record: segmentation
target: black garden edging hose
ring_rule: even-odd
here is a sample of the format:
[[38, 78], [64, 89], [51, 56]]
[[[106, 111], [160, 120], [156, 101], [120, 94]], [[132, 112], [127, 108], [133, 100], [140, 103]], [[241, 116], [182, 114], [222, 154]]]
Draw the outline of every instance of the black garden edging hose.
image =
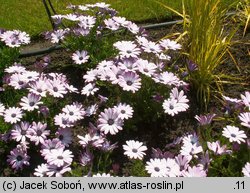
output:
[[[20, 56], [20, 58], [33, 56], [40, 55], [44, 54], [49, 53], [56, 50], [62, 49], [63, 47], [59, 45], [54, 45], [56, 46], [53, 46], [46, 48], [38, 50], [32, 51], [22, 51], [24, 52], [21, 51], [19, 58]], [[174, 21], [166, 22], [161, 23], [145, 25], [146, 26], [140, 26], [145, 29], [150, 29], [163, 27], [176, 24], [179, 23], [180, 23], [184, 20], [178, 20]]]

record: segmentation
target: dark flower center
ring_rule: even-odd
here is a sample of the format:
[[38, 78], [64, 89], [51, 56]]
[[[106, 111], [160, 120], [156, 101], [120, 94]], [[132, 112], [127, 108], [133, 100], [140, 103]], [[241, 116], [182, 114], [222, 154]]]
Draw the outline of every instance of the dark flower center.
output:
[[235, 138], [236, 136], [236, 135], [232, 133], [231, 136], [231, 137]]
[[133, 153], [137, 153], [139, 151], [137, 149], [133, 148], [132, 151]]
[[15, 118], [16, 116], [16, 114], [14, 113], [10, 115], [12, 116], [10, 117]]
[[17, 161], [22, 161], [23, 159], [24, 158], [20, 155], [19, 154], [16, 158]]
[[131, 86], [133, 83], [132, 81], [127, 81], [127, 83], [126, 81], [127, 85]]
[[107, 121], [109, 125], [113, 125], [114, 124], [114, 120], [112, 119], [110, 119]]
[[171, 103], [169, 107], [172, 111], [174, 108], [174, 107]]
[[38, 88], [40, 89], [37, 89], [37, 92], [42, 93], [42, 89]]
[[171, 171], [171, 168], [167, 166], [166, 168], [168, 172]]
[[21, 133], [21, 135], [26, 135], [26, 131], [24, 130], [22, 130]]
[[125, 110], [121, 110], [121, 113], [124, 114], [125, 114], [126, 111]]
[[58, 92], [58, 88], [57, 87], [53, 87], [53, 91], [56, 92]]
[[63, 134], [62, 136], [61, 134], [59, 137], [59, 140], [63, 140], [64, 138]]
[[36, 104], [34, 102], [30, 102], [29, 104], [30, 106], [34, 106]]
[[130, 54], [133, 52], [131, 50], [127, 50], [127, 53]]
[[18, 83], [19, 85], [23, 85], [25, 83], [23, 81], [19, 81]]
[[157, 173], [158, 172], [160, 171], [159, 167], [155, 167], [154, 169]]
[[143, 71], [147, 73], [148, 72], [150, 71], [146, 68], [144, 68]]
[[37, 136], [41, 136], [42, 135], [42, 131], [40, 130], [39, 130], [35, 133], [37, 133]]
[[63, 156], [59, 156], [56, 158], [62, 160], [63, 158]]
[[69, 112], [69, 115], [72, 116], [74, 115], [74, 112]]
[[81, 56], [80, 55], [79, 60], [83, 60], [83, 57]]

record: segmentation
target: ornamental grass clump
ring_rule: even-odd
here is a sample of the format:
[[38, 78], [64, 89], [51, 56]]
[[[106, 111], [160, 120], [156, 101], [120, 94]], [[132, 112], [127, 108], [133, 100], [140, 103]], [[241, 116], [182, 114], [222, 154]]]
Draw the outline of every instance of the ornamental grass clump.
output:
[[164, 7], [172, 11], [183, 18], [183, 28], [184, 32], [180, 35], [179, 40], [184, 38], [184, 51], [188, 58], [187, 67], [192, 88], [201, 107], [206, 110], [209, 102], [211, 94], [221, 94], [223, 90], [222, 83], [229, 83], [228, 79], [232, 80], [235, 78], [230, 75], [224, 74], [218, 69], [224, 62], [228, 51], [232, 42], [232, 38], [236, 31], [232, 26], [226, 26], [225, 23], [226, 16], [232, 5], [224, 6], [220, 0], [182, 0], [183, 10], [183, 14], [159, 2]]
[[222, 91], [222, 80], [226, 77], [230, 77], [230, 75], [226, 75], [217, 70], [225, 60], [225, 56], [230, 46], [234, 31], [226, 32], [223, 22], [224, 22], [225, 15], [230, 7], [229, 5], [226, 9], [221, 3], [221, 0], [206, 0], [204, 1], [196, 0], [193, 1], [184, 1], [185, 11], [186, 9], [186, 15], [184, 15], [184, 30], [187, 31], [187, 40], [186, 47], [189, 59], [194, 62], [197, 66], [197, 70], [190, 72], [190, 79], [192, 83], [193, 88], [197, 91], [197, 97], [200, 103], [207, 106], [210, 100], [211, 93], [220, 92]]

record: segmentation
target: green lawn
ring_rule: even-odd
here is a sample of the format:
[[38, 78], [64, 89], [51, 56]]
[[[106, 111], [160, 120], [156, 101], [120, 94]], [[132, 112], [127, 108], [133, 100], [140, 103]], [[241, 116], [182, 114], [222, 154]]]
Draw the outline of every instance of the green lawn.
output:
[[[0, 0], [0, 28], [13, 29], [19, 29], [27, 32], [32, 35], [36, 35], [46, 30], [52, 29], [51, 27], [41, 0]], [[112, 7], [119, 11], [120, 15], [125, 17], [130, 20], [138, 22], [146, 20], [159, 20], [170, 17], [172, 13], [171, 13], [162, 7], [153, 0], [102, 0], [103, 2], [110, 3]], [[82, 4], [87, 3], [102, 2], [97, 0], [51, 0], [56, 10], [60, 13], [65, 12], [65, 6], [70, 3], [75, 4]], [[158, 0], [165, 4], [179, 10], [181, 9], [181, 0]], [[236, 1], [234, 0], [224, 0], [226, 3]]]

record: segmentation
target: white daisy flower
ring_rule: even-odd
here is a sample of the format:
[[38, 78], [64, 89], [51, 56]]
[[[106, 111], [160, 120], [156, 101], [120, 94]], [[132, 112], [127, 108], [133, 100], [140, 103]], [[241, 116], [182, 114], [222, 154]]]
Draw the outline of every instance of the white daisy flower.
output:
[[4, 114], [4, 118], [5, 122], [13, 124], [14, 123], [16, 123], [21, 120], [22, 116], [23, 116], [23, 112], [22, 112], [21, 108], [15, 107], [11, 107], [7, 109], [6, 109]]
[[142, 160], [144, 155], [146, 154], [143, 152], [147, 150], [147, 147], [142, 145], [144, 144], [143, 143], [138, 141], [130, 140], [128, 141], [126, 141], [126, 144], [128, 145], [123, 145], [123, 149], [125, 150], [124, 154], [128, 156], [131, 159], [138, 159]]
[[233, 126], [225, 126], [227, 127], [223, 128], [222, 135], [229, 139], [230, 142], [236, 142], [240, 144], [241, 142], [245, 142], [245, 139], [243, 138], [247, 138], [246, 133], [245, 135], [244, 131], [238, 129], [240, 128]]

